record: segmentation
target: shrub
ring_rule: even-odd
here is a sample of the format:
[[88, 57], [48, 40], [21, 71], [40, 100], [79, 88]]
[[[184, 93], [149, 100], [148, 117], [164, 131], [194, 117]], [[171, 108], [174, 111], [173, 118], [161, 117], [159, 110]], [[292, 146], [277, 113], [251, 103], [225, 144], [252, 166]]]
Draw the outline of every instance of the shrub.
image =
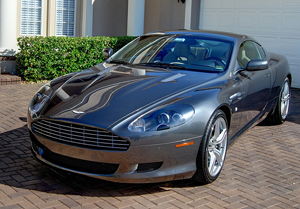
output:
[[25, 80], [28, 81], [49, 80], [62, 75], [76, 71], [83, 70], [102, 62], [105, 60], [102, 52], [103, 48], [108, 47], [112, 48], [116, 51], [126, 44], [134, 39], [136, 37], [53, 37], [44, 37], [38, 36], [36, 37], [22, 37], [18, 38], [19, 51], [16, 56], [17, 70], [18, 74]]

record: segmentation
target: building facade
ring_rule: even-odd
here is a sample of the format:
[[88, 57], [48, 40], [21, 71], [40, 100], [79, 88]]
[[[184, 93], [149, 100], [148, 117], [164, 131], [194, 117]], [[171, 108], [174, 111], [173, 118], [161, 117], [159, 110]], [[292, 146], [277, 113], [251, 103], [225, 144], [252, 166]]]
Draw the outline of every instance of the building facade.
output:
[[289, 61], [293, 77], [293, 87], [300, 88], [300, 0], [294, 0], [173, 0], [0, 0], [0, 67], [2, 73], [6, 72], [15, 73], [15, 64], [12, 58], [18, 49], [16, 39], [21, 36], [74, 36], [78, 37], [93, 36], [123, 36], [128, 35], [137, 36], [150, 31], [180, 29], [199, 29], [218, 30], [248, 34], [257, 39], [267, 50], [285, 55]]
[[[95, 36], [127, 36], [125, 35], [137, 36], [150, 31], [189, 28], [197, 29], [199, 25], [200, 0], [162, 0], [66, 0], [0, 0], [0, 67], [2, 73], [16, 73], [15, 64], [13, 58], [18, 49], [17, 44], [17, 38], [23, 36], [72, 36], [76, 37]], [[193, 6], [198, 9], [192, 10]]]

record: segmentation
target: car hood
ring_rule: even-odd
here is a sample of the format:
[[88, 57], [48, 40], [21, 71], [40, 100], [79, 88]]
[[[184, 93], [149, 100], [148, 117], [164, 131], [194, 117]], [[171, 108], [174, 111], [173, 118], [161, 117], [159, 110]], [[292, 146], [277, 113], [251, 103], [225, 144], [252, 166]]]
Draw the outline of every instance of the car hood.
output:
[[210, 73], [180, 70], [168, 70], [160, 68], [153, 68], [140, 66], [138, 67], [131, 67], [124, 65], [117, 65], [106, 67], [105, 64], [100, 64], [87, 70], [71, 74], [54, 80], [50, 83], [54, 92], [42, 115], [49, 118], [58, 119], [105, 128], [135, 112], [141, 110], [147, 106], [153, 104], [198, 84], [208, 81], [218, 76], [218, 73]]

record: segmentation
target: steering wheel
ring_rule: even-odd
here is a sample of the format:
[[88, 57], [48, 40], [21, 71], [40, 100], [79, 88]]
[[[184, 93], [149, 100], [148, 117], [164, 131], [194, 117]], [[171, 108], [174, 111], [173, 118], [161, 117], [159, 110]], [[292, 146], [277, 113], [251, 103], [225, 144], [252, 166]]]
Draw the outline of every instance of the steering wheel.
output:
[[217, 64], [222, 64], [220, 65], [226, 66], [226, 62], [225, 61], [218, 57], [211, 57], [204, 59], [207, 60], [213, 60], [217, 62]]

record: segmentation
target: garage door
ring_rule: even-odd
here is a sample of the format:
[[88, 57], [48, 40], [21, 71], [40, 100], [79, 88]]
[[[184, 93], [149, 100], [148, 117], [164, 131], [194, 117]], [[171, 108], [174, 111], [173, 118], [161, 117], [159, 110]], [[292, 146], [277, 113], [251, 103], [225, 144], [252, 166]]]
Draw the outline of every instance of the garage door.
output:
[[281, 54], [287, 57], [289, 62], [293, 78], [292, 86], [295, 87], [300, 88], [300, 0], [201, 0], [200, 19], [200, 28], [204, 29], [226, 31], [240, 33], [250, 35], [258, 41], [269, 51]]

